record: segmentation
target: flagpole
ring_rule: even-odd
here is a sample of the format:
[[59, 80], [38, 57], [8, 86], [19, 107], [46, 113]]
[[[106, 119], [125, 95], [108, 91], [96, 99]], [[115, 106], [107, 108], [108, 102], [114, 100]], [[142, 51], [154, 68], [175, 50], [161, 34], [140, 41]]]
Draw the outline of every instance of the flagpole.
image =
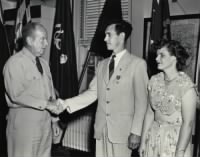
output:
[[7, 31], [4, 24], [5, 24], [4, 17], [3, 18], [4, 13], [3, 10], [2, 3], [0, 0], [0, 9], [1, 13], [0, 13], [2, 16], [1, 17], [3, 28], [3, 30], [5, 34], [6, 42], [8, 46], [9, 56], [11, 56], [10, 43], [9, 43]]
[[82, 82], [83, 79], [87, 68], [90, 56], [91, 55], [91, 51], [88, 51], [85, 61], [82, 72], [81, 73], [78, 84], [78, 89], [80, 89]]

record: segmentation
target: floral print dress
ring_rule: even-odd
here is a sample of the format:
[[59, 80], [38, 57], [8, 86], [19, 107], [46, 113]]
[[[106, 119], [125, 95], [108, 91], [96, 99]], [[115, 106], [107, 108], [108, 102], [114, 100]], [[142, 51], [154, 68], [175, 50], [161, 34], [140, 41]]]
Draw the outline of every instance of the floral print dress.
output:
[[[180, 129], [182, 123], [181, 106], [181, 100], [183, 96], [189, 88], [194, 88], [194, 85], [188, 75], [183, 72], [179, 72], [179, 75], [174, 79], [168, 82], [164, 81], [164, 75], [161, 71], [159, 74], [152, 76], [148, 86], [150, 103], [152, 108], [154, 112], [154, 119], [153, 123], [147, 133], [145, 141], [145, 148], [144, 157], [174, 157]], [[191, 157], [192, 153], [191, 144], [189, 144], [187, 148], [184, 157]]]

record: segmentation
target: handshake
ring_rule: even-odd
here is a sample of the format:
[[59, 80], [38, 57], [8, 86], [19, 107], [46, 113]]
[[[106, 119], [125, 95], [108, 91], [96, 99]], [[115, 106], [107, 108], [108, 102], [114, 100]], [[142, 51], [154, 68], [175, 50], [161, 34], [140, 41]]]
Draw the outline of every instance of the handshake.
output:
[[63, 106], [64, 103], [62, 99], [58, 99], [56, 100], [49, 100], [48, 104], [47, 105], [46, 109], [52, 113], [57, 115], [63, 112], [65, 109], [64, 104]]

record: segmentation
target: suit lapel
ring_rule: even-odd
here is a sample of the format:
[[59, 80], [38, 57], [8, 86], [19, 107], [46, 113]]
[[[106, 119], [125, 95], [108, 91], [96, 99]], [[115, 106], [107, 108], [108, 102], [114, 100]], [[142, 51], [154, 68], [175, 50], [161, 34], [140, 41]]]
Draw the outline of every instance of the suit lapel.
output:
[[126, 69], [128, 65], [129, 65], [131, 61], [131, 57], [129, 52], [126, 51], [126, 52], [122, 57], [119, 62], [111, 78], [110, 79], [109, 83], [112, 82], [113, 82], [113, 80], [117, 79], [117, 80], [121, 79], [123, 73]]
[[109, 80], [109, 70], [108, 65], [109, 67], [108, 62], [109, 64], [109, 59], [110, 58], [106, 59], [104, 64], [103, 65], [102, 74], [103, 72], [103, 79], [106, 84], [108, 84]]

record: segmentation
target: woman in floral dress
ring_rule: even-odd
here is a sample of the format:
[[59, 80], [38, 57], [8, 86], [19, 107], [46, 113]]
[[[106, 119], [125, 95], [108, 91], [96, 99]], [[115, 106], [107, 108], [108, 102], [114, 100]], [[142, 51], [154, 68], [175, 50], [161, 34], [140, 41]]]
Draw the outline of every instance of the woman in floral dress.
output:
[[146, 114], [144, 122], [143, 130], [139, 152], [141, 157], [192, 157], [191, 139], [192, 135], [192, 129], [195, 117], [197, 95], [195, 90], [195, 86], [188, 75], [182, 71], [186, 63], [186, 61], [189, 56], [183, 47], [176, 41], [162, 41], [161, 45], [157, 51], [157, 55], [156, 60], [158, 69], [163, 71], [151, 77], [148, 87], [149, 95], [149, 103]]

